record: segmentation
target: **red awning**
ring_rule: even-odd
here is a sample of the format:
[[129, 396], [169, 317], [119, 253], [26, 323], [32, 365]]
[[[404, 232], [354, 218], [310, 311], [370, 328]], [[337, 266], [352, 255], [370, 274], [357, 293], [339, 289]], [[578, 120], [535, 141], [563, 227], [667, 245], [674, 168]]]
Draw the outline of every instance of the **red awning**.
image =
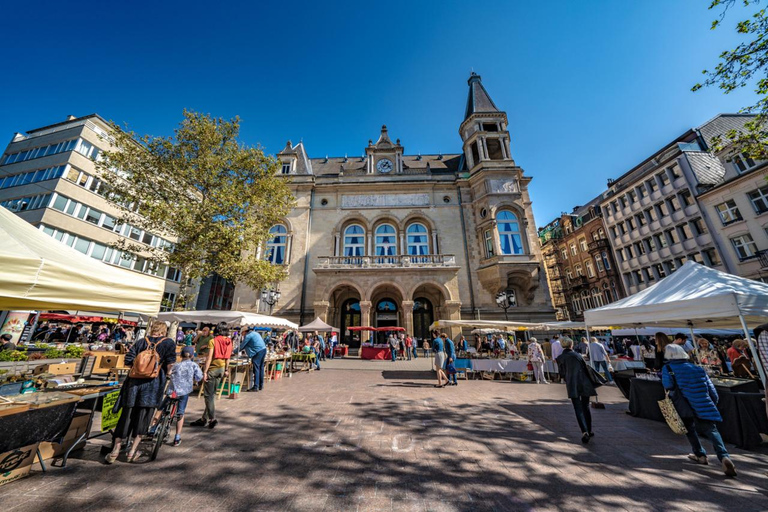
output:
[[382, 332], [392, 331], [397, 332], [405, 332], [406, 329], [402, 327], [392, 326], [388, 327], [380, 327], [375, 329], [375, 331]]
[[95, 323], [100, 322], [117, 323], [124, 325], [136, 326], [138, 322], [125, 320], [120, 321], [120, 320], [112, 318], [105, 318], [97, 316], [82, 316], [68, 315], [57, 313], [41, 313], [39, 318], [40, 320], [55, 321], [63, 321], [71, 323]]
[[376, 328], [375, 328], [368, 326], [354, 326], [346, 328], [350, 331], [376, 331]]

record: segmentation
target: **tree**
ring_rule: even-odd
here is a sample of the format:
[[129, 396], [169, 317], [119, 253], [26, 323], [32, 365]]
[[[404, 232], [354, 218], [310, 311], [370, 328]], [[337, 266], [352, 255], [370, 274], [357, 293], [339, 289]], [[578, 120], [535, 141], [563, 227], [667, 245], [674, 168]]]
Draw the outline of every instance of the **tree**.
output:
[[116, 244], [119, 249], [146, 257], [155, 271], [166, 265], [177, 268], [183, 273], [177, 308], [184, 308], [191, 281], [203, 279], [215, 273], [233, 282], [242, 283], [256, 289], [284, 278], [284, 269], [258, 257], [258, 248], [268, 239], [268, 230], [289, 212], [295, 201], [284, 179], [277, 176], [278, 162], [259, 148], [245, 146], [238, 141], [240, 118], [227, 120], [185, 110], [184, 119], [171, 137], [138, 136], [113, 124], [109, 138], [111, 149], [103, 153], [98, 165], [102, 179], [109, 188], [109, 198], [120, 206], [121, 216], [119, 221], [162, 237], [174, 239], [173, 245], [159, 244], [155, 248], [126, 237]]
[[[713, 71], [704, 70], [703, 74], [707, 77], [704, 82], [696, 84], [691, 90], [696, 91], [706, 86], [717, 86], [727, 94], [737, 89], [753, 84], [759, 99], [755, 104], [743, 108], [742, 112], [755, 114], [754, 118], [745, 124], [744, 130], [731, 130], [724, 135], [707, 142], [712, 144], [715, 151], [720, 151], [730, 145], [756, 159], [768, 159], [768, 148], [766, 144], [768, 137], [768, 53], [768, 15], [765, 8], [757, 8], [761, 0], [740, 0], [744, 8], [750, 10], [750, 16], [736, 24], [735, 31], [746, 39], [735, 48], [721, 53], [719, 62]], [[729, 10], [736, 4], [736, 0], [712, 0], [709, 9], [723, 9], [711, 26], [713, 30], [721, 26]]]

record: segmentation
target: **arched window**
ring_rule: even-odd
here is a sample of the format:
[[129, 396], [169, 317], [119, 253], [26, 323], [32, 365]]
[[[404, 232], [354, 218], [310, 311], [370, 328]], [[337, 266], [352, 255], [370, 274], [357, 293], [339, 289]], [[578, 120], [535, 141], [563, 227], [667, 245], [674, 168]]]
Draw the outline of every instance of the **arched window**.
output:
[[344, 256], [364, 256], [365, 252], [365, 232], [362, 226], [358, 225], [349, 225], [344, 232]]
[[502, 210], [496, 216], [501, 253], [505, 255], [516, 255], [524, 253], [518, 219], [516, 215], [510, 211]]
[[597, 288], [593, 288], [595, 289], [592, 289], [592, 294], [593, 302], [595, 307], [600, 307], [604, 305], [601, 292]]
[[407, 237], [407, 253], [410, 255], [425, 255], [429, 254], [429, 249], [428, 232], [425, 226], [419, 223], [416, 223], [409, 225], [406, 231]]
[[603, 283], [602, 287], [603, 291], [604, 303], [607, 304], [611, 303], [612, 301], [608, 283]]
[[267, 242], [267, 248], [265, 256], [265, 259], [271, 263], [277, 265], [281, 265], [287, 262], [287, 230], [285, 226], [281, 224], [278, 224], [269, 229], [270, 237]]
[[395, 228], [389, 224], [382, 224], [375, 229], [375, 256], [393, 256], [397, 254], [397, 241]]
[[584, 306], [584, 310], [592, 309], [594, 307], [590, 298], [589, 294], [587, 290], [583, 290], [581, 293], [583, 308]]

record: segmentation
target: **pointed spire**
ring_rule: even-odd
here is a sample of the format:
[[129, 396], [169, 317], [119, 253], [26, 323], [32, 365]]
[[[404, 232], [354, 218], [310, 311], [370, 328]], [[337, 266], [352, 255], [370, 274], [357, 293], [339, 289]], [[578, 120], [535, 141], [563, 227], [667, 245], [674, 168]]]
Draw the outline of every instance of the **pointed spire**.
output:
[[481, 83], [481, 76], [473, 72], [468, 80], [469, 92], [465, 114], [465, 120], [473, 114], [480, 112], [500, 112]]
[[388, 135], [388, 131], [386, 125], [382, 125], [381, 132], [380, 136], [376, 143], [376, 147], [382, 144], [387, 144], [392, 145], [392, 144], [391, 140]]

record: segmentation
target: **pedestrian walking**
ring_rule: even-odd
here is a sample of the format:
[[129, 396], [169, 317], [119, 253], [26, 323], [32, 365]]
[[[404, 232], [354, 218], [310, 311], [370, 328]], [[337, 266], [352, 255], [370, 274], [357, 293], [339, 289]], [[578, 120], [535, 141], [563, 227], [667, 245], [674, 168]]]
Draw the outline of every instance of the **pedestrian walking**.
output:
[[613, 379], [610, 371], [609, 370], [609, 364], [610, 358], [603, 344], [596, 338], [592, 337], [588, 348], [590, 361], [594, 369], [599, 372], [602, 368], [609, 383], [613, 383]]
[[154, 411], [162, 403], [166, 377], [176, 360], [175, 342], [167, 336], [167, 325], [161, 321], [154, 321], [149, 328], [149, 336], [136, 342], [125, 356], [125, 365], [132, 368], [122, 388], [113, 412], [122, 408], [122, 412], [114, 432], [113, 450], [105, 457], [106, 464], [112, 464], [117, 458], [124, 440], [133, 439], [127, 458], [128, 462], [135, 462], [141, 454], [138, 449], [142, 437], [147, 434]]
[[264, 378], [265, 359], [267, 352], [267, 347], [261, 335], [253, 328], [249, 327], [244, 330], [245, 335], [242, 342], [239, 350], [245, 353], [248, 358], [251, 359], [252, 367], [252, 381], [247, 391], [250, 392], [257, 392], [263, 390]]
[[319, 353], [318, 357], [322, 360], [326, 360], [326, 344], [324, 338], [318, 331], [314, 331], [314, 336], [318, 343]]
[[228, 367], [232, 352], [232, 341], [229, 336], [230, 332], [228, 327], [224, 326], [217, 327], [217, 336], [210, 340], [208, 347], [207, 356], [203, 372], [204, 390], [205, 409], [201, 418], [191, 423], [192, 426], [207, 426], [212, 429], [219, 423], [215, 415], [216, 392], [219, 385], [228, 372]]
[[394, 362], [397, 360], [397, 354], [399, 345], [399, 341], [390, 333], [388, 340], [388, 344], [390, 348], [391, 354], [391, 361]]
[[407, 335], [406, 339], [410, 341], [413, 359], [417, 359], [418, 357], [417, 351], [418, 345], [418, 340], [415, 338], [409, 335]]
[[456, 350], [454, 342], [448, 337], [446, 333], [442, 333], [440, 337], [443, 341], [445, 349], [446, 358], [445, 367], [444, 367], [448, 381], [448, 385], [456, 386], [458, 385], [455, 368], [456, 354]]
[[543, 350], [535, 337], [533, 337], [529, 340], [527, 353], [528, 361], [533, 367], [533, 371], [537, 384], [549, 384], [544, 373], [545, 356]]
[[434, 337], [432, 345], [435, 355], [434, 363], [437, 376], [438, 384], [434, 387], [445, 387], [448, 380], [444, 370], [446, 359], [446, 355], [444, 351], [444, 344], [442, 339], [439, 335]]
[[430, 357], [431, 353], [431, 347], [429, 341], [425, 338], [423, 341], [422, 347], [424, 352], [424, 357]]
[[682, 344], [673, 343], [665, 347], [665, 356], [666, 362], [662, 369], [662, 384], [666, 390], [678, 390], [690, 407], [691, 411], [678, 411], [687, 430], [686, 436], [693, 450], [693, 454], [688, 455], [689, 460], [704, 465], [708, 464], [706, 452], [699, 439], [699, 433], [710, 440], [722, 467], [723, 472], [728, 476], [735, 477], [737, 473], [734, 465], [727, 451], [715, 422], [722, 422], [722, 417], [716, 405], [719, 399], [716, 389], [704, 369], [690, 362], [688, 354]]
[[412, 340], [410, 336], [406, 336], [404, 340], [406, 357], [407, 361], [412, 359]]
[[592, 420], [589, 402], [591, 396], [597, 395], [594, 385], [589, 377], [587, 365], [580, 353], [573, 350], [573, 341], [565, 337], [561, 342], [563, 353], [558, 356], [557, 361], [559, 372], [566, 385], [567, 393], [572, 402], [577, 421], [582, 433], [582, 442], [587, 444], [594, 435], [592, 428]]

